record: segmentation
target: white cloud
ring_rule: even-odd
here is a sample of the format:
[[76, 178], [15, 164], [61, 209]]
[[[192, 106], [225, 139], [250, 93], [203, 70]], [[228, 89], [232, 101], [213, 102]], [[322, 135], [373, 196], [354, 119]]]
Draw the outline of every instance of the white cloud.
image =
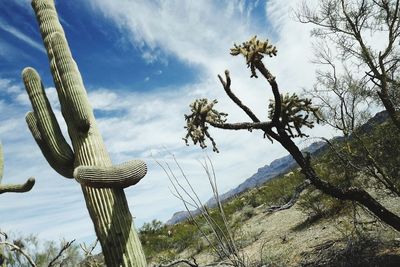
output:
[[0, 78], [0, 92], [4, 92], [8, 94], [14, 94], [19, 93], [23, 90], [20, 85], [13, 83], [14, 82], [10, 79], [8, 79]]

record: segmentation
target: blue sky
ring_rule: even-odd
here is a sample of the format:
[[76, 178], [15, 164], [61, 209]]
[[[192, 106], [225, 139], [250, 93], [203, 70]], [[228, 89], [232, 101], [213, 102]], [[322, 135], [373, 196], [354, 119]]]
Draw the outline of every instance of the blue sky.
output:
[[[294, 92], [313, 85], [315, 67], [309, 63], [312, 56], [309, 28], [294, 21], [291, 10], [300, 1], [252, 1], [226, 0], [182, 1], [75, 0], [71, 1], [56, 1], [56, 6], [74, 57], [78, 64], [101, 131], [113, 161], [117, 163], [134, 158], [144, 159], [148, 163], [149, 173], [140, 183], [126, 190], [129, 204], [138, 226], [153, 219], [165, 221], [176, 211], [184, 209], [182, 205], [169, 191], [168, 179], [152, 158], [169, 161], [165, 148], [176, 155], [203, 200], [211, 197], [206, 178], [198, 161], [206, 154], [198, 147], [186, 147], [181, 138], [185, 135], [183, 114], [189, 112], [188, 105], [196, 98], [206, 97], [219, 99], [218, 109], [229, 112], [229, 122], [248, 120], [225, 95], [217, 78], [227, 67], [231, 72], [233, 89], [259, 116], [267, 116], [266, 105], [272, 94], [263, 80], [249, 79], [250, 74], [242, 58], [229, 56], [229, 49], [233, 44], [245, 41], [256, 34], [264, 39], [269, 38], [278, 48], [278, 58], [267, 59], [271, 71], [276, 75], [283, 92]], [[78, 184], [72, 180], [64, 179], [48, 166], [25, 125], [24, 115], [31, 109], [19, 75], [24, 67], [31, 66], [37, 69], [43, 80], [51, 103], [65, 134], [66, 130], [50, 75], [48, 63], [34, 15], [28, 0], [0, 1], [0, 138], [4, 147], [5, 159], [5, 173], [2, 183], [17, 183], [35, 175], [37, 182], [32, 192], [24, 194], [3, 194], [0, 198], [1, 230], [37, 234], [44, 239], [76, 238], [80, 241], [91, 241], [95, 239], [92, 225]], [[258, 168], [287, 153], [280, 146], [263, 139], [261, 133], [212, 131], [222, 153], [217, 154], [207, 151], [214, 163], [221, 192], [231, 189], [256, 172]], [[329, 134], [317, 127], [314, 131], [315, 135]], [[312, 141], [301, 141], [299, 145], [304, 146]]]

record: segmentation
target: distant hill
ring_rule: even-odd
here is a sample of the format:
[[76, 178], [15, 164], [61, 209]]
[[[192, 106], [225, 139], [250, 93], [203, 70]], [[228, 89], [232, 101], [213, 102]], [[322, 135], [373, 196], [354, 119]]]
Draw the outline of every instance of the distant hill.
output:
[[[259, 168], [257, 172], [247, 179], [237, 187], [225, 193], [220, 196], [221, 201], [224, 201], [241, 193], [249, 189], [254, 188], [263, 184], [267, 181], [278, 176], [288, 172], [296, 166], [296, 163], [291, 155], [288, 155], [281, 158], [272, 161], [270, 165], [266, 165], [263, 167]], [[326, 144], [323, 142], [315, 142], [303, 150], [304, 152], [308, 152], [312, 154], [322, 148]], [[215, 198], [212, 198], [207, 201], [205, 205], [209, 207], [214, 207], [216, 204]]]
[[[272, 161], [270, 165], [266, 165], [258, 169], [258, 171], [238, 186], [221, 195], [220, 196], [220, 200], [223, 202], [249, 189], [254, 188], [266, 182], [267, 181], [280, 175], [286, 173], [296, 166], [296, 163], [291, 155], [288, 155], [281, 158]], [[180, 211], [173, 214], [171, 219], [166, 222], [166, 224], [170, 225], [178, 223], [189, 218], [189, 213], [186, 211]], [[312, 154], [324, 147], [325, 143], [323, 142], [315, 142], [303, 150], [312, 153]], [[214, 198], [211, 198], [204, 204], [208, 207], [213, 207], [217, 204]], [[200, 213], [200, 209], [191, 211], [192, 215], [196, 215]]]
[[[272, 161], [270, 165], [266, 165], [258, 169], [258, 171], [235, 188], [228, 191], [220, 196], [220, 200], [223, 202], [245, 191], [263, 184], [265, 182], [288, 172], [296, 166], [296, 163], [291, 155], [288, 155]], [[388, 117], [387, 111], [381, 111], [363, 125], [359, 127], [359, 131], [366, 133], [372, 130], [375, 125], [383, 123]], [[314, 157], [317, 156], [327, 148], [326, 142], [319, 141], [321, 142], [314, 142], [302, 151], [311, 153]], [[167, 221], [166, 224], [171, 225], [178, 223], [189, 218], [189, 212], [185, 211], [180, 211], [173, 214], [172, 218]], [[215, 198], [211, 198], [204, 204], [208, 207], [213, 207], [217, 204]], [[193, 216], [199, 214], [201, 210], [193, 210], [191, 212]], [[340, 141], [342, 137], [333, 138]]]

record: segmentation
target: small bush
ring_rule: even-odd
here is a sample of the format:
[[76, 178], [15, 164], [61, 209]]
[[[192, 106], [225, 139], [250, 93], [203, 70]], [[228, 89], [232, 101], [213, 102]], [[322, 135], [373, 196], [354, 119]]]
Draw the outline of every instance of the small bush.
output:
[[245, 220], [247, 220], [253, 217], [255, 214], [254, 208], [250, 206], [247, 206], [243, 208], [243, 215]]
[[298, 206], [301, 211], [307, 215], [309, 219], [317, 219], [330, 216], [336, 214], [346, 207], [348, 206], [348, 204], [324, 194], [317, 190], [313, 189], [305, 192], [301, 197], [298, 202]]

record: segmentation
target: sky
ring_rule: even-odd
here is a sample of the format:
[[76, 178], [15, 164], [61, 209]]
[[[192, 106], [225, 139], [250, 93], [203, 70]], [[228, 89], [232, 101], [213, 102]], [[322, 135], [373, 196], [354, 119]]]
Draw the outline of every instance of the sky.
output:
[[[233, 91], [261, 118], [267, 118], [267, 105], [273, 93], [264, 79], [252, 79], [243, 58], [230, 56], [229, 51], [233, 44], [245, 41], [256, 35], [261, 39], [268, 39], [278, 48], [278, 57], [265, 59], [265, 64], [276, 77], [282, 92], [301, 92], [303, 88], [311, 88], [315, 78], [315, 65], [311, 64], [312, 54], [312, 41], [310, 37], [310, 26], [296, 22], [292, 11], [301, 2], [294, 0], [247, 0], [167, 0], [130, 1], [126, 0], [56, 0], [56, 7], [73, 55], [78, 65], [104, 141], [114, 163], [120, 163], [132, 159], [144, 159], [148, 166], [148, 174], [136, 185], [125, 190], [136, 228], [154, 219], [166, 221], [176, 212], [184, 209], [182, 203], [172, 195], [168, 178], [154, 160], [171, 162], [170, 153], [174, 154], [203, 201], [211, 197], [211, 188], [199, 162], [208, 155], [214, 164], [220, 193], [237, 186], [263, 166], [287, 154], [278, 144], [269, 142], [260, 132], [210, 130], [218, 145], [220, 154], [213, 153], [210, 147], [204, 150], [197, 146], [185, 146], [184, 114], [189, 114], [189, 104], [196, 98], [219, 99], [215, 109], [229, 113], [228, 122], [250, 121], [243, 113], [225, 94], [217, 76], [229, 68], [231, 74]], [[0, 1], [0, 139], [3, 145], [5, 160], [5, 171], [2, 183], [21, 183], [31, 176], [36, 177], [36, 184], [30, 192], [22, 194], [1, 194], [0, 199], [0, 230], [25, 234], [33, 233], [44, 239], [54, 240], [62, 238], [88, 242], [95, 241], [94, 231], [78, 182], [60, 176], [48, 165], [27, 128], [24, 117], [31, 107], [21, 80], [21, 72], [24, 67], [33, 66], [42, 77], [49, 99], [67, 139], [66, 126], [61, 114], [47, 59], [33, 11], [28, 0]], [[310, 131], [311, 136], [334, 136], [331, 132], [319, 126]], [[309, 145], [314, 139], [296, 141], [302, 147]]]

